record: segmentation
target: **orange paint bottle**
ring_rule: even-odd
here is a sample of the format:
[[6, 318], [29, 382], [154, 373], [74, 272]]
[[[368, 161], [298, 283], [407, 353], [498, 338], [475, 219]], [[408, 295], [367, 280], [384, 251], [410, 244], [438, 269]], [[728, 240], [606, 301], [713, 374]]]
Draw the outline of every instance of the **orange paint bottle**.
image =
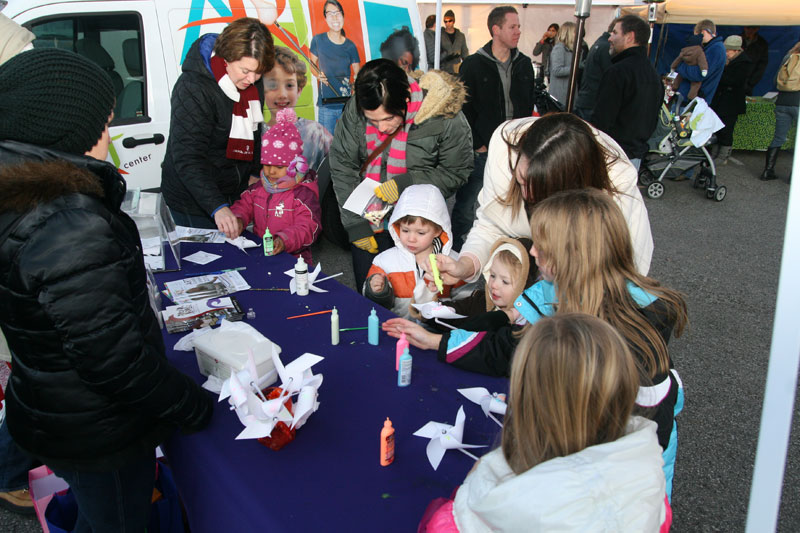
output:
[[395, 431], [389, 418], [387, 417], [380, 435], [380, 464], [383, 466], [389, 466], [394, 460], [395, 452], [394, 431]]

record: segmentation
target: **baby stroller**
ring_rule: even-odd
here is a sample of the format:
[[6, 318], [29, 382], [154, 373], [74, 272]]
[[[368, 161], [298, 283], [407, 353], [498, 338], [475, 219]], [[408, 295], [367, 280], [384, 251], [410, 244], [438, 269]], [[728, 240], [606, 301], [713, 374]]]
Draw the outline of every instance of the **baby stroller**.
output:
[[714, 160], [706, 148], [712, 133], [724, 126], [702, 98], [694, 98], [681, 113], [672, 113], [666, 103], [661, 105], [656, 130], [648, 141], [649, 152], [641, 163], [639, 173], [639, 182], [645, 188], [647, 196], [652, 199], [657, 199], [664, 195], [664, 178], [674, 178], [690, 169], [694, 169], [692, 184], [693, 188], [705, 188], [706, 198], [721, 201], [725, 198], [727, 191], [726, 187], [717, 183]]

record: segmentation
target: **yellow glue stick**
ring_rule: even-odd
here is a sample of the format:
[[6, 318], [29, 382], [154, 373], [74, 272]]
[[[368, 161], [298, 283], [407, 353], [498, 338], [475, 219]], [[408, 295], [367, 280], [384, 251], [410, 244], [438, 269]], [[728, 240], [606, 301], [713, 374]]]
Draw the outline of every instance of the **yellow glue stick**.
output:
[[440, 294], [443, 293], [443, 284], [438, 267], [436, 260], [436, 255], [432, 253], [429, 256], [434, 282]]

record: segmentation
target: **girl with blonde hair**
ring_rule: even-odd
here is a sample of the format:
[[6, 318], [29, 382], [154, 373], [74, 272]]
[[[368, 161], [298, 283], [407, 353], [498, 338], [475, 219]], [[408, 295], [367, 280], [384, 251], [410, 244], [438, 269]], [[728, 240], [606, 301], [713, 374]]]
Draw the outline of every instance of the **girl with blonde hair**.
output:
[[556, 43], [551, 51], [550, 60], [550, 78], [549, 93], [566, 107], [567, 95], [569, 88], [569, 81], [574, 51], [573, 49], [576, 35], [576, 24], [573, 22], [565, 22], [559, 28], [556, 38]]
[[632, 415], [638, 384], [636, 365], [624, 339], [604, 321], [584, 314], [564, 313], [540, 321], [526, 331], [516, 351], [511, 373], [508, 411], [503, 429], [501, 446], [482, 457], [459, 488], [453, 501], [439, 499], [429, 506], [420, 531], [437, 532], [540, 531], [669, 531], [671, 513], [667, 499], [655, 423]]
[[685, 299], [680, 293], [662, 286], [658, 281], [640, 274], [635, 267], [630, 236], [620, 209], [607, 193], [592, 189], [584, 189], [558, 193], [535, 205], [531, 216], [532, 254], [544, 279], [525, 291], [515, 303], [515, 309], [532, 324], [542, 317], [567, 312], [582, 312], [605, 320], [619, 332], [627, 342], [636, 360], [641, 385], [635, 403], [658, 424], [659, 443], [664, 450], [664, 467], [667, 480], [667, 492], [671, 497], [671, 484], [677, 447], [677, 428], [673, 419], [683, 407], [683, 391], [681, 381], [672, 364], [667, 347], [672, 331], [679, 337], [688, 321]]

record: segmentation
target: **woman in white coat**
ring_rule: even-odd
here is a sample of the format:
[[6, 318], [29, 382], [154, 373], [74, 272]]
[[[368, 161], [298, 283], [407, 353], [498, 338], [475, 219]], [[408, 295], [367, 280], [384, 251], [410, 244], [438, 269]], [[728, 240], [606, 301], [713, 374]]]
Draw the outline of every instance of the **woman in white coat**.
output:
[[483, 187], [478, 197], [479, 205], [473, 226], [461, 250], [461, 257], [457, 262], [445, 256], [437, 257], [445, 282], [453, 284], [458, 280], [473, 281], [483, 269], [494, 243], [501, 237], [530, 238], [529, 209], [536, 203], [557, 192], [591, 187], [607, 191], [621, 208], [630, 232], [636, 267], [643, 276], [648, 273], [653, 250], [653, 243], [647, 211], [637, 186], [638, 174], [618, 144], [610, 137], [572, 114], [554, 113], [541, 118], [531, 117], [506, 122], [494, 132], [490, 142]]

